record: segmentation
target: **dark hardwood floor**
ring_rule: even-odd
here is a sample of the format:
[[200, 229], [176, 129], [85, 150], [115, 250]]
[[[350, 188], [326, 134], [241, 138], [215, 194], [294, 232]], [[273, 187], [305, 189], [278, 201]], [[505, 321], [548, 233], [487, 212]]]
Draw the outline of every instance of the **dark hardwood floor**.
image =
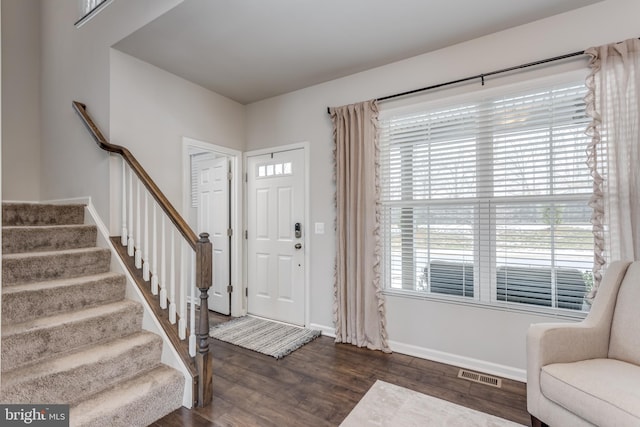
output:
[[[214, 363], [214, 402], [206, 408], [180, 409], [155, 422], [154, 427], [196, 426], [338, 426], [372, 385], [379, 379], [526, 425], [530, 422], [526, 407], [526, 395], [525, 384], [505, 379], [500, 389], [457, 378], [459, 368], [396, 353], [390, 354], [362, 349], [350, 345], [336, 344], [330, 337], [320, 337], [280, 360], [212, 339], [211, 346]], [[231, 318], [211, 313], [211, 324], [227, 321]]]

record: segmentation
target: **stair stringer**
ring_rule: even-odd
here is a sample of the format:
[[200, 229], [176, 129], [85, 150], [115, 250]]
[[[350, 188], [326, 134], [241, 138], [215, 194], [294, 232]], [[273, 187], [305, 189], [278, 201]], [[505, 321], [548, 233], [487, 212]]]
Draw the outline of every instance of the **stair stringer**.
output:
[[193, 381], [188, 369], [171, 343], [167, 335], [145, 299], [125, 265], [109, 239], [109, 231], [91, 201], [91, 197], [51, 200], [40, 203], [59, 204], [85, 204], [85, 224], [97, 226], [97, 247], [109, 249], [111, 253], [111, 271], [123, 274], [126, 279], [126, 291], [125, 298], [135, 301], [141, 304], [143, 308], [143, 314], [142, 329], [154, 333], [162, 338], [162, 349], [161, 362], [181, 372], [184, 378], [183, 406], [187, 408], [193, 408]]

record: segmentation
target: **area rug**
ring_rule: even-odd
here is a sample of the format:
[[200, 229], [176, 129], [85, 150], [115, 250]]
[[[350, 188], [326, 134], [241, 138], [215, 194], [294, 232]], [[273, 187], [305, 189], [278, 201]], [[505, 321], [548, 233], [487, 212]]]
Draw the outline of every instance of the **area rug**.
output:
[[411, 426], [464, 427], [510, 427], [523, 426], [507, 420], [471, 409], [408, 389], [378, 380], [368, 391], [342, 423], [341, 427], [386, 426], [393, 427], [400, 426], [407, 427]]
[[211, 337], [279, 359], [289, 354], [319, 336], [322, 331], [308, 329], [250, 316], [244, 316], [210, 328]]

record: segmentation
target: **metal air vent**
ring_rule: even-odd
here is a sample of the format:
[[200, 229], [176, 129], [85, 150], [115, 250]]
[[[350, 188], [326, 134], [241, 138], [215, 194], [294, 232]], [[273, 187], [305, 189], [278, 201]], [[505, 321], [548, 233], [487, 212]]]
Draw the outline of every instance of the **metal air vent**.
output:
[[463, 369], [459, 369], [458, 378], [466, 379], [470, 381], [487, 385], [498, 388], [501, 388], [502, 384], [502, 380], [499, 378]]

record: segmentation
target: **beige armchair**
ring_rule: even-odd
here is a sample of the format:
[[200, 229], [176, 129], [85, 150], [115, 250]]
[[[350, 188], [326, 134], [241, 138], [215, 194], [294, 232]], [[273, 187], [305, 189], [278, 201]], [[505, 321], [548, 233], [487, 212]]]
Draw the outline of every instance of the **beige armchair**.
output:
[[615, 427], [640, 426], [640, 261], [632, 262], [615, 262], [608, 267], [590, 312], [582, 322], [571, 324], [550, 323], [531, 325], [527, 336], [527, 403], [533, 426], [569, 427], [584, 426]]

